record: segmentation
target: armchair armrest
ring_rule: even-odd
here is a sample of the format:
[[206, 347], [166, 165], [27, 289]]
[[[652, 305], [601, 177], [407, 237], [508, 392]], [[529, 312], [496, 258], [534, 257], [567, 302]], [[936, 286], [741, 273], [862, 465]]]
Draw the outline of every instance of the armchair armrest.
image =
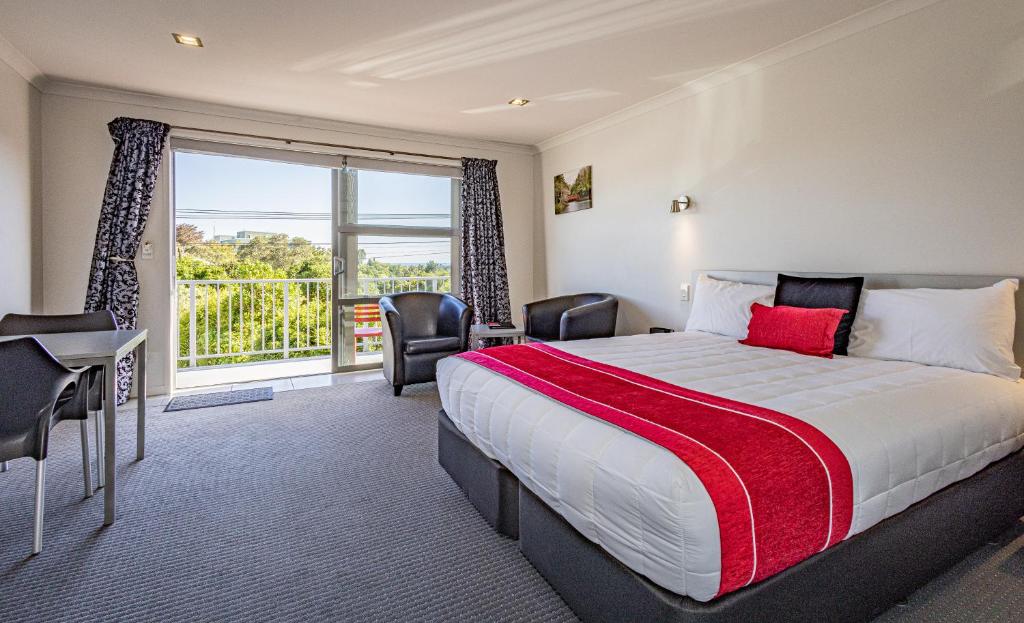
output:
[[379, 301], [379, 305], [382, 328], [383, 371], [386, 379], [394, 384], [401, 385], [404, 378], [404, 360], [402, 355], [403, 345], [403, 329], [401, 316], [390, 297], [382, 297]]
[[559, 326], [559, 339], [563, 341], [614, 336], [618, 304], [617, 299], [612, 298], [567, 309], [561, 316]]
[[469, 350], [470, 331], [474, 312], [473, 308], [467, 305], [461, 316], [459, 321], [460, 325], [460, 330], [459, 334], [461, 347], [464, 350]]
[[383, 328], [385, 334], [390, 334], [396, 342], [401, 342], [402, 333], [402, 325], [401, 316], [391, 299], [387, 297], [382, 297], [379, 302], [380, 315]]
[[451, 295], [444, 295], [440, 307], [438, 321], [438, 334], [448, 336], [459, 337], [461, 351], [468, 350], [469, 346], [469, 332], [472, 321], [473, 309], [460, 299]]
[[524, 332], [526, 336], [552, 340], [559, 339], [560, 329], [560, 320], [563, 314], [571, 306], [572, 296], [563, 296], [529, 303], [523, 305]]

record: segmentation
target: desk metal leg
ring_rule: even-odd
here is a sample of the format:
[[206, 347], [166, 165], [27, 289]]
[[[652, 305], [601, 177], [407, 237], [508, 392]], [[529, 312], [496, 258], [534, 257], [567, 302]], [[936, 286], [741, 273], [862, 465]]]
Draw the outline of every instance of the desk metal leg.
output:
[[89, 445], [89, 434], [88, 419], [80, 421], [80, 427], [82, 452], [85, 498], [93, 497], [92, 476], [92, 469]]
[[104, 439], [105, 435], [104, 426], [104, 409], [101, 405], [100, 409], [94, 412], [96, 433], [96, 450], [97, 488], [103, 488], [105, 485], [105, 461], [104, 457], [105, 451], [105, 444]]
[[147, 382], [146, 373], [147, 351], [147, 343], [144, 339], [135, 349], [136, 357], [137, 412], [137, 460], [144, 460], [145, 452], [145, 426]]
[[104, 497], [104, 525], [112, 525], [115, 520], [115, 505], [116, 483], [115, 465], [116, 453], [116, 436], [115, 432], [116, 418], [116, 403], [117, 399], [116, 386], [117, 373], [115, 360], [111, 359], [104, 364], [104, 384], [103, 395], [104, 425], [105, 432], [104, 437], [105, 448], [104, 465], [105, 476]]

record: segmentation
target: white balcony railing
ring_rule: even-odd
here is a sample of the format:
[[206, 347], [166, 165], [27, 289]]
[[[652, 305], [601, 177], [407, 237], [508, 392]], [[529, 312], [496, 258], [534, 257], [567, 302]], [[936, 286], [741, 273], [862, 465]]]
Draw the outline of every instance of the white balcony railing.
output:
[[[331, 278], [313, 279], [182, 280], [177, 282], [179, 327], [178, 368], [189, 368], [326, 356], [331, 353]], [[450, 276], [402, 277], [358, 278], [358, 296], [371, 296], [410, 291], [450, 291]], [[380, 338], [359, 338], [357, 346], [365, 351], [380, 350]], [[359, 323], [360, 327], [380, 327], [379, 321]]]
[[371, 296], [414, 291], [441, 292], [450, 291], [450, 276], [430, 276], [418, 277], [398, 277], [358, 278], [358, 290], [360, 296]]

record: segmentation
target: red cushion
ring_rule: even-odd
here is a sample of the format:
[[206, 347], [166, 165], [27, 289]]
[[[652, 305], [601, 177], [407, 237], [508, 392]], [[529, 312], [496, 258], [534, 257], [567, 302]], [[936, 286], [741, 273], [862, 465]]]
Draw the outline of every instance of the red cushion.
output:
[[740, 340], [740, 344], [793, 351], [801, 354], [832, 358], [834, 346], [834, 336], [841, 320], [847, 311], [843, 309], [831, 308], [805, 308], [785, 306], [770, 307], [755, 303], [751, 307], [752, 316], [748, 326], [748, 335], [746, 339]]

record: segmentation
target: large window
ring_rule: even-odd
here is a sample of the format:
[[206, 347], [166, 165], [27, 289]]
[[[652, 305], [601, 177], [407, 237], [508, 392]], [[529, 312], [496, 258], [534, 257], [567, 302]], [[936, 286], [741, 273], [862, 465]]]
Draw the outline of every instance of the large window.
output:
[[380, 295], [412, 291], [452, 292], [458, 281], [457, 263], [452, 260], [458, 257], [456, 211], [461, 180], [451, 175], [452, 168], [436, 168], [386, 171], [352, 166], [350, 161], [347, 166], [335, 171], [335, 186], [339, 206], [336, 245], [341, 276], [339, 281], [340, 321], [346, 327], [337, 337], [340, 342], [337, 349], [338, 368], [347, 368], [360, 365], [360, 354], [380, 349], [380, 338], [374, 335], [376, 325], [371, 311]]
[[334, 369], [360, 367], [380, 361], [380, 321], [375, 317], [376, 299], [385, 294], [416, 290], [450, 292], [458, 282], [456, 208], [460, 182], [458, 168], [214, 144], [178, 139], [172, 141], [178, 290], [179, 368], [236, 364], [333, 355]]
[[348, 266], [357, 265], [357, 271], [348, 271], [342, 294], [343, 298], [359, 298], [397, 292], [419, 290], [451, 292], [452, 283], [455, 224], [454, 211], [459, 181], [450, 177], [349, 168], [335, 171], [340, 210], [338, 237], [339, 256]]

